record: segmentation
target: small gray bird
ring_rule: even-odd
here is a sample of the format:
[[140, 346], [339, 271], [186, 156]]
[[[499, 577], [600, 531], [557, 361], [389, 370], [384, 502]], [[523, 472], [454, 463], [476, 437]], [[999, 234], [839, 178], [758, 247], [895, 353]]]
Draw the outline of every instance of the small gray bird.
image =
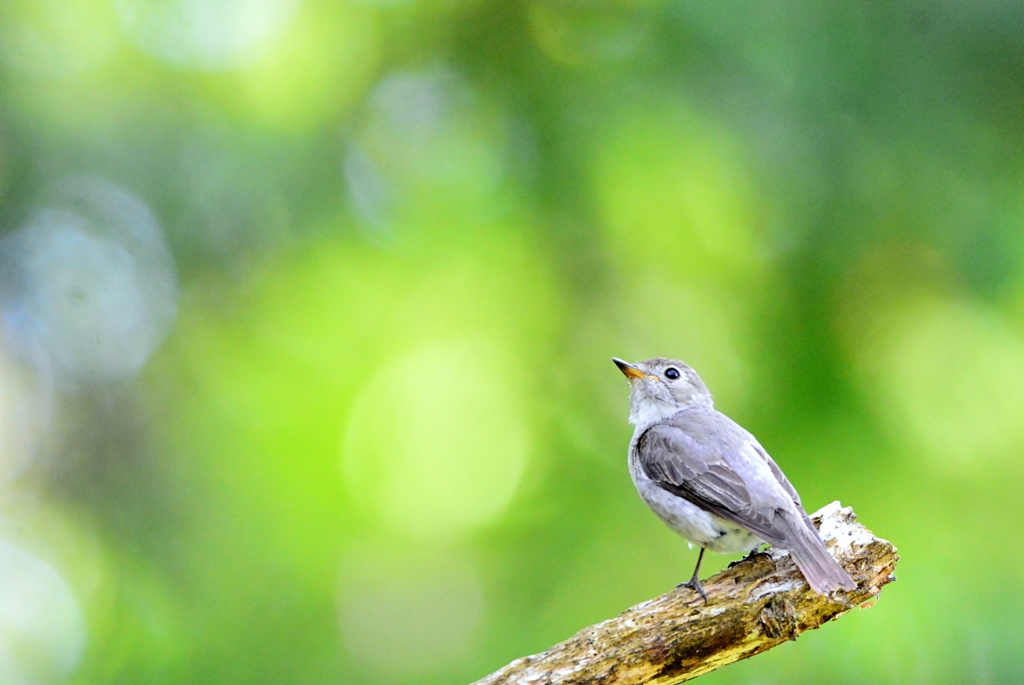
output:
[[747, 550], [753, 555], [764, 541], [790, 552], [813, 591], [823, 595], [839, 588], [856, 589], [856, 582], [834, 561], [802, 506], [798, 493], [757, 440], [747, 431], [714, 408], [710, 391], [692, 368], [677, 360], [656, 358], [632, 364], [613, 357], [614, 362], [630, 382], [630, 421], [635, 427], [628, 454], [630, 475], [641, 498], [673, 531], [702, 548], [691, 580], [682, 584], [696, 590], [707, 601], [698, 574], [705, 549], [727, 554]]

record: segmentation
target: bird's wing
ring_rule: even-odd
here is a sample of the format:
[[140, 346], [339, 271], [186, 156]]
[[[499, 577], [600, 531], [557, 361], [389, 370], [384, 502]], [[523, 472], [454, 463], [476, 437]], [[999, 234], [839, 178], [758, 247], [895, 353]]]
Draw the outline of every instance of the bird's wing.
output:
[[642, 471], [658, 486], [722, 518], [749, 530], [770, 543], [784, 547], [793, 540], [794, 524], [800, 520], [802, 511], [796, 492], [777, 466], [751, 435], [726, 416], [710, 408], [690, 408], [650, 427], [640, 436], [635, 449]]
[[755, 451], [768, 466], [778, 482], [802, 511], [802, 505], [800, 497], [796, 490], [788, 480], [780, 468], [757, 441], [750, 437], [753, 442], [752, 446]]

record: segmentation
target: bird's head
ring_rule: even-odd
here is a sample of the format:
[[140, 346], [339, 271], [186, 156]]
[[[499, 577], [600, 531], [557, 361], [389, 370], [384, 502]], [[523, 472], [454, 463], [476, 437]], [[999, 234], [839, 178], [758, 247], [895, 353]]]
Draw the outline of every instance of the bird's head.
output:
[[705, 384], [691, 367], [678, 360], [662, 358], [655, 358], [631, 364], [613, 357], [614, 362], [630, 382], [630, 422], [638, 427], [645, 427], [690, 406], [712, 406], [712, 397]]

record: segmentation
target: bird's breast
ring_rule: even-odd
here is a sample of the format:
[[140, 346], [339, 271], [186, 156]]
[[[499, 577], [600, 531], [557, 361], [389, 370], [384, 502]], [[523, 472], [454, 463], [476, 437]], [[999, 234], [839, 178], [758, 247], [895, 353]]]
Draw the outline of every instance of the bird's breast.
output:
[[631, 476], [640, 497], [657, 516], [672, 530], [685, 539], [712, 551], [726, 553], [751, 550], [762, 542], [760, 538], [732, 522], [725, 520], [662, 488], [644, 474], [631, 448], [629, 463]]

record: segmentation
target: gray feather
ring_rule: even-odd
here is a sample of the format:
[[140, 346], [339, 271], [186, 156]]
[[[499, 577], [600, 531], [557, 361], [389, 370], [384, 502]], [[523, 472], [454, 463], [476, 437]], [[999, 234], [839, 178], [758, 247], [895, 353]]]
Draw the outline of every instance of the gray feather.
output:
[[721, 518], [736, 524], [778, 547], [790, 550], [809, 583], [817, 592], [827, 592], [840, 587], [851, 589], [857, 586], [829, 554], [801, 504], [798, 494], [781, 470], [751, 434], [727, 417], [709, 406], [694, 406], [682, 410], [647, 429], [636, 442], [636, 457], [645, 475], [660, 487]]

